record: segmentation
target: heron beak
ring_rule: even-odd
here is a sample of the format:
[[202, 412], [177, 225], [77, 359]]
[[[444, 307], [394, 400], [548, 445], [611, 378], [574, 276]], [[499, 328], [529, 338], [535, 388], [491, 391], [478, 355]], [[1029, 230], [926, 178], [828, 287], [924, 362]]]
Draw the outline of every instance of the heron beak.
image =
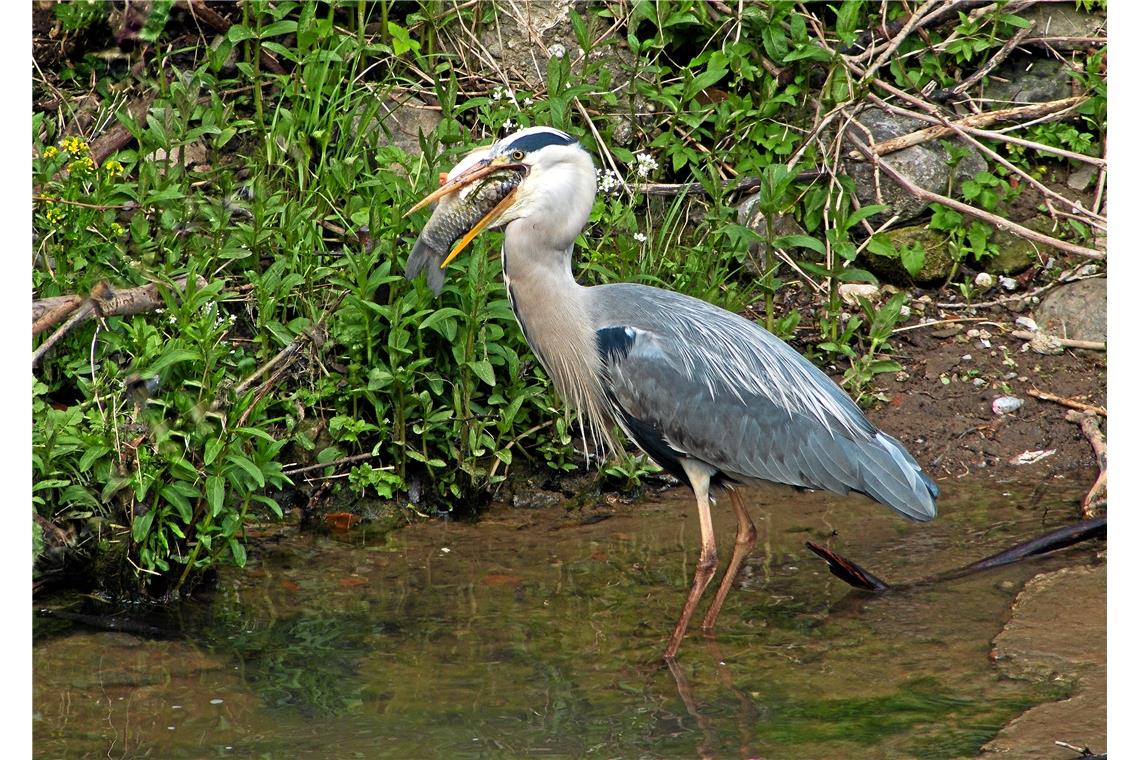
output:
[[479, 161], [465, 171], [453, 178], [445, 179], [441, 174], [441, 182], [440, 187], [419, 201], [404, 214], [404, 218], [450, 194], [457, 192], [468, 185], [501, 169], [508, 164], [504, 161], [494, 161], [485, 159]]
[[[411, 214], [486, 177], [505, 169], [527, 170], [525, 164], [511, 163], [505, 155], [493, 158], [480, 160], [453, 178], [449, 178], [444, 175], [440, 176], [440, 187], [419, 201], [404, 214], [405, 218]], [[473, 239], [503, 214], [515, 201], [518, 187], [515, 187], [493, 208], [474, 225], [458, 242], [440, 265], [440, 269], [446, 268]]]
[[489, 212], [476, 223], [474, 227], [461, 238], [449, 254], [440, 264], [441, 269], [446, 268], [471, 241], [483, 230], [502, 215], [514, 203], [519, 187], [515, 187]]

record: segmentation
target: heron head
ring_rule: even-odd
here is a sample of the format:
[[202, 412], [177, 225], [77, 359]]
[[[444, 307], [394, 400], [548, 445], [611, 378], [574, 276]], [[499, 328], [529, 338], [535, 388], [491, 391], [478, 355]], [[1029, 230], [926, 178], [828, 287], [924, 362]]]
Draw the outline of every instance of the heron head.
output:
[[592, 158], [576, 139], [559, 130], [548, 127], [530, 127], [516, 132], [496, 142], [488, 149], [473, 152], [450, 172], [437, 190], [427, 196], [409, 210], [409, 214], [444, 197], [458, 192], [498, 172], [514, 171], [523, 173], [521, 181], [467, 231], [439, 266], [446, 267], [483, 229], [507, 226], [517, 220], [531, 219], [535, 234], [540, 234], [546, 244], [556, 249], [568, 248], [587, 221], [596, 192], [596, 183]]

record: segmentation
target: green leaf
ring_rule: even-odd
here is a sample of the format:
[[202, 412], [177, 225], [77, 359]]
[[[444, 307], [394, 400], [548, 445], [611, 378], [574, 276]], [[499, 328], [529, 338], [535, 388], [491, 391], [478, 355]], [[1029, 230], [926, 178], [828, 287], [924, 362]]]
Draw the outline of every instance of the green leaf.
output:
[[495, 376], [493, 367], [488, 360], [468, 361], [467, 365], [483, 382], [490, 386], [495, 386]]
[[264, 476], [258, 467], [249, 459], [243, 455], [235, 454], [231, 454], [227, 456], [226, 461], [244, 471], [252, 477], [259, 487], [264, 487], [265, 483]]
[[272, 498], [258, 494], [252, 494], [250, 498], [269, 507], [276, 515], [279, 519], [283, 517], [283, 512], [278, 502]]
[[228, 31], [226, 37], [232, 43], [240, 42], [254, 37], [254, 33], [248, 27], [238, 24], [234, 24]]
[[816, 238], [806, 235], [793, 234], [781, 236], [774, 241], [775, 247], [780, 248], [790, 248], [795, 247], [808, 249], [820, 254], [825, 254], [826, 250], [823, 242]]
[[924, 247], [917, 242], [910, 246], [905, 246], [900, 253], [900, 259], [903, 266], [912, 278], [917, 276], [922, 270], [925, 264], [926, 253]]
[[864, 220], [876, 214], [890, 210], [890, 206], [883, 204], [871, 204], [862, 207], [849, 215], [846, 222], [847, 229], [850, 229]]
[[173, 349], [166, 352], [155, 361], [147, 370], [147, 374], [158, 374], [162, 371], [175, 364], [190, 361], [195, 361], [198, 357], [198, 353], [186, 349]]
[[244, 548], [240, 542], [235, 538], [231, 537], [228, 541], [228, 544], [235, 563], [239, 567], [245, 567], [247, 556]]
[[221, 512], [224, 503], [225, 487], [224, 479], [220, 476], [215, 475], [206, 479], [206, 493], [210, 516], [216, 516]]
[[694, 94], [698, 93], [718, 82], [728, 73], [725, 69], [706, 71], [695, 77], [687, 88], [688, 92]]
[[145, 539], [149, 532], [154, 518], [154, 511], [149, 511], [144, 514], [136, 515], [132, 523], [132, 537], [135, 543], [140, 543]]
[[223, 441], [219, 438], [214, 438], [207, 441], [204, 448], [203, 464], [208, 467], [215, 460], [222, 450], [224, 446]]
[[184, 523], [189, 524], [193, 518], [193, 509], [187, 497], [177, 489], [167, 485], [160, 488], [159, 492], [161, 497], [175, 508]]
[[420, 322], [419, 330], [429, 329], [434, 330], [449, 341], [454, 340], [456, 333], [456, 324], [453, 319], [466, 316], [463, 311], [453, 307], [445, 307], [434, 312]]
[[874, 284], [878, 284], [878, 279], [870, 271], [855, 267], [846, 267], [838, 274], [837, 279], [843, 282], [862, 282]]
[[1000, 21], [1019, 28], [1028, 28], [1032, 26], [1032, 22], [1013, 14], [1001, 14], [999, 17]]
[[297, 28], [297, 22], [294, 20], [282, 20], [267, 25], [260, 30], [259, 38], [265, 38], [279, 36], [295, 32]]
[[260, 438], [270, 443], [278, 443], [277, 439], [267, 432], [258, 428], [246, 427], [238, 427], [234, 429], [234, 433], [239, 433], [246, 436]]

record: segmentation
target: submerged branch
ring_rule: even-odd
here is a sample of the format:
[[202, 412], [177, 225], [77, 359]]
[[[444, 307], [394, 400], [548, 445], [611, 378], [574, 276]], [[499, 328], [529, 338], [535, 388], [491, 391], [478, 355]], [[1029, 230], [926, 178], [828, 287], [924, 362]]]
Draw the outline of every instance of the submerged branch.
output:
[[1028, 558], [1064, 548], [1089, 539], [1107, 537], [1107, 516], [1101, 516], [1062, 527], [960, 568], [908, 583], [893, 585], [882, 580], [861, 566], [828, 548], [808, 541], [805, 546], [827, 563], [831, 573], [853, 587], [879, 594], [891, 589], [900, 589], [955, 579], [978, 572], [1011, 564]]

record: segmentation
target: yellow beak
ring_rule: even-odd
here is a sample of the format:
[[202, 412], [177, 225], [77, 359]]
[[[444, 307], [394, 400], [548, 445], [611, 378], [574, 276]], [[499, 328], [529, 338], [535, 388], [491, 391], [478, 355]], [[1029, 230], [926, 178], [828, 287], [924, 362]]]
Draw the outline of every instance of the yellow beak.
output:
[[[418, 202], [405, 213], [405, 217], [442, 198], [457, 192], [482, 179], [503, 169], [526, 169], [525, 165], [510, 162], [506, 156], [499, 156], [492, 159], [482, 159], [455, 177], [445, 179], [441, 174], [441, 186]], [[477, 222], [455, 245], [450, 253], [440, 264], [440, 270], [449, 265], [464, 248], [483, 230], [497, 219], [514, 203], [518, 188], [515, 187], [492, 209]]]

